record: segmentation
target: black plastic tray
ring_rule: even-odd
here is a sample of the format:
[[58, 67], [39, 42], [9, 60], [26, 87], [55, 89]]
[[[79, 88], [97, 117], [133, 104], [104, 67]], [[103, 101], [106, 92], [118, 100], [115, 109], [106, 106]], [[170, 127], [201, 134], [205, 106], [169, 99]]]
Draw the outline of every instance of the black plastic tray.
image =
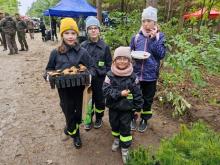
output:
[[65, 88], [79, 86], [85, 85], [89, 85], [90, 83], [90, 77], [88, 72], [80, 72], [82, 73], [78, 73], [73, 75], [63, 75], [54, 77], [50, 76], [49, 75], [49, 80], [51, 88], [51, 89], [55, 89], [55, 87], [58, 88]]

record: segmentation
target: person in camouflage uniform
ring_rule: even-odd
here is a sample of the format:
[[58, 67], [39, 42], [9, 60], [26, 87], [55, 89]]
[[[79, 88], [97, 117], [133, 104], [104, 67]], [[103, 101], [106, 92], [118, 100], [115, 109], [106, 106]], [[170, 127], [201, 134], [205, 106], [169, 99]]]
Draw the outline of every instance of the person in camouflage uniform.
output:
[[[4, 48], [3, 51], [6, 51], [7, 50], [7, 46], [5, 37], [5, 33], [3, 31], [2, 27], [0, 26], [1, 42]], [[0, 12], [0, 21], [3, 20], [4, 16], [4, 13], [2, 12]]]
[[2, 27], [3, 31], [5, 34], [6, 42], [10, 51], [8, 55], [18, 54], [18, 50], [17, 45], [15, 40], [16, 30], [16, 23], [11, 16], [7, 13], [5, 13], [5, 17], [0, 23], [0, 27]]
[[[26, 40], [25, 31], [27, 28], [27, 27], [26, 23], [22, 20], [21, 19], [19, 14], [17, 13], [15, 14], [16, 22], [17, 32], [18, 40], [21, 46], [21, 49], [18, 51], [26, 51], [24, 50], [28, 51], [28, 45]], [[24, 48], [25, 46], [25, 50]]]
[[27, 24], [27, 28], [31, 39], [34, 39], [34, 25], [33, 21], [29, 18], [26, 23]]

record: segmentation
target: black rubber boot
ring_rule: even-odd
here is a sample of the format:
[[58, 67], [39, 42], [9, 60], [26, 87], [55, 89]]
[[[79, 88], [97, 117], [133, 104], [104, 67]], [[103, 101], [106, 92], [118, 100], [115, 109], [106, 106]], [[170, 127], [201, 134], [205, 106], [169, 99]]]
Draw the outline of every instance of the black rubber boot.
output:
[[95, 123], [94, 124], [94, 128], [97, 129], [101, 127], [102, 125], [102, 119], [96, 119]]
[[74, 137], [73, 140], [74, 145], [76, 149], [77, 149], [81, 148], [82, 144], [81, 139], [79, 135], [78, 135]]
[[146, 131], [147, 127], [147, 121], [143, 119], [140, 121], [140, 122], [139, 126], [138, 131], [142, 133]]

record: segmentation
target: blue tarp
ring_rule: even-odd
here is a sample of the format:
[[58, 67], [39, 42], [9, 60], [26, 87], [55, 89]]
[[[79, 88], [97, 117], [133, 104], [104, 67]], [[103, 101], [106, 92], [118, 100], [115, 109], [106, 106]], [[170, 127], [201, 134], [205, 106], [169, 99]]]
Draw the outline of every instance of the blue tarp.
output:
[[88, 3], [87, 2], [86, 0], [61, 0], [56, 6], [52, 7], [45, 11], [44, 10], [44, 15], [47, 16], [51, 15], [49, 16], [66, 17], [71, 17], [88, 16], [96, 16], [97, 14], [96, 8], [95, 8]]

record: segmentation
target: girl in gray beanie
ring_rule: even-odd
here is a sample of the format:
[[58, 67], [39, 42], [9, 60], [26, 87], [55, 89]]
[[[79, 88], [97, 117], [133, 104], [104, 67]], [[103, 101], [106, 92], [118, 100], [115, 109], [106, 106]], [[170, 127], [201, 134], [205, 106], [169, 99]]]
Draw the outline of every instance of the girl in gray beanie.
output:
[[[105, 105], [105, 101], [103, 96], [102, 87], [106, 74], [110, 69], [111, 67], [112, 59], [109, 46], [100, 38], [100, 23], [99, 21], [96, 17], [92, 16], [88, 16], [86, 20], [86, 29], [88, 37], [89, 38], [80, 45], [85, 48], [89, 53], [93, 60], [95, 64], [96, 72], [96, 76], [92, 77], [91, 85], [92, 89], [92, 104], [90, 112], [88, 110], [87, 117], [87, 121], [86, 119], [84, 123], [85, 125], [85, 130], [89, 130], [91, 129], [93, 124], [92, 119], [92, 118], [95, 113], [96, 120], [95, 118], [94, 128], [100, 128], [102, 125], [102, 118], [104, 115]], [[91, 113], [92, 110], [92, 115]]]
[[[159, 73], [160, 61], [164, 58], [166, 50], [164, 43], [164, 34], [159, 31], [157, 24], [157, 9], [150, 6], [143, 10], [142, 15], [142, 24], [139, 33], [132, 37], [130, 44], [131, 50], [136, 51], [142, 51], [150, 53], [149, 58], [145, 59], [134, 59], [135, 62], [134, 67], [134, 71], [139, 79], [143, 96], [144, 102], [141, 113], [141, 118], [138, 129], [139, 132], [144, 132], [147, 127], [147, 122], [152, 116], [152, 112], [151, 108], [156, 90], [156, 86]], [[136, 121], [134, 117], [131, 123], [131, 129], [134, 130], [136, 129]]]
[[138, 112], [142, 107], [143, 101], [139, 83], [134, 72], [133, 73], [133, 68], [131, 56], [131, 52], [129, 47], [120, 47], [115, 50], [112, 64], [111, 69], [108, 73], [103, 84], [103, 91], [106, 98], [106, 105], [109, 109], [109, 119], [112, 130], [112, 134], [114, 139], [112, 146], [112, 151], [117, 151], [121, 146], [121, 150], [122, 158], [123, 162], [126, 163], [128, 155], [128, 150], [132, 142], [132, 138], [130, 125], [132, 118], [133, 111], [135, 108]]

